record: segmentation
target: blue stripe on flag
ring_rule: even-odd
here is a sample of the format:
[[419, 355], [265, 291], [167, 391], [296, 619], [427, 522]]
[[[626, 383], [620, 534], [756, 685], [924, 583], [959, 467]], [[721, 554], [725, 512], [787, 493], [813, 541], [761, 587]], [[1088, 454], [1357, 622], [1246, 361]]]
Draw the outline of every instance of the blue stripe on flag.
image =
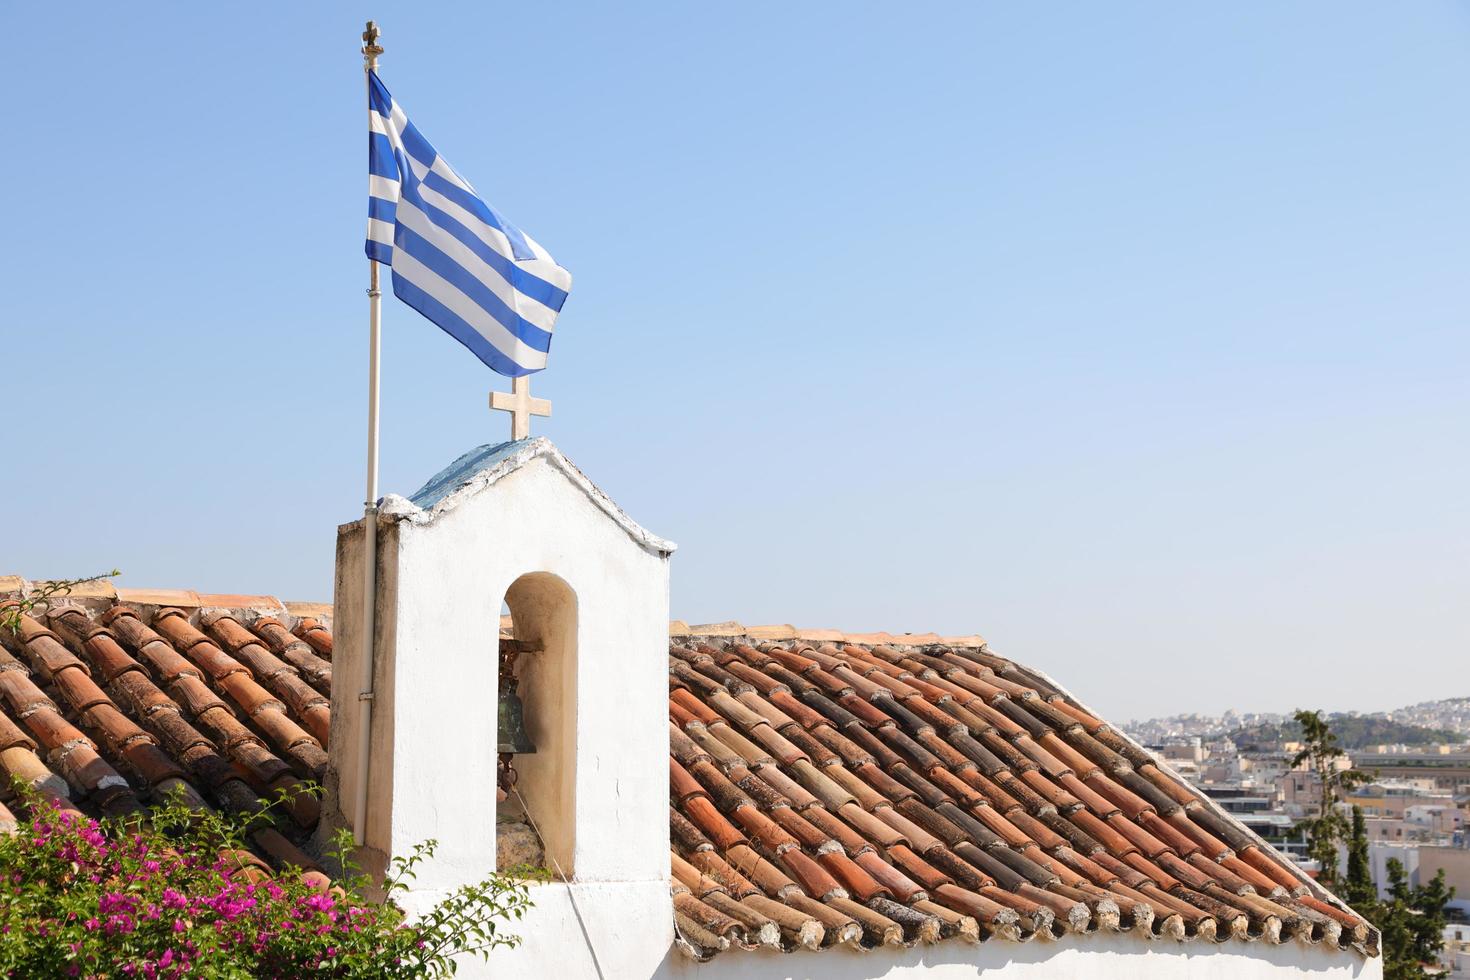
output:
[[410, 122], [400, 134], [406, 152], [415, 160], [422, 164], [427, 168], [432, 166], [438, 154], [435, 150]]
[[525, 368], [500, 351], [457, 314], [395, 271], [393, 275], [394, 294], [401, 300], [425, 316], [465, 346], [494, 371], [507, 376], [516, 377], [533, 373], [541, 368]]
[[376, 73], [377, 72], [369, 72], [369, 104], [371, 109], [388, 119], [391, 112], [392, 98]]
[[397, 180], [400, 176], [399, 168], [394, 150], [388, 138], [381, 134], [369, 132], [369, 170], [370, 174]]
[[369, 201], [369, 217], [391, 223], [396, 223], [396, 203], [376, 197], [370, 196]]

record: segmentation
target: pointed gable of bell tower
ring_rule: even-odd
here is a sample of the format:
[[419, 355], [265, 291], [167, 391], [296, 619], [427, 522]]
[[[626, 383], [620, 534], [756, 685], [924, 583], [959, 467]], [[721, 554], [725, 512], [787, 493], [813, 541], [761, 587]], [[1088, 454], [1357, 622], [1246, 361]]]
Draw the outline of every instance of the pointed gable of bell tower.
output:
[[[378, 518], [376, 622], [365, 844], [372, 872], [427, 838], [440, 842], [435, 858], [421, 869], [414, 888], [424, 900], [495, 871], [500, 638], [503, 603], [510, 609], [525, 727], [536, 752], [515, 757], [518, 794], [541, 836], [547, 861], [576, 883], [628, 890], [627, 900], [654, 909], [668, 903], [667, 734], [665, 715], [669, 610], [669, 558], [675, 546], [634, 523], [544, 437], [477, 448], [447, 467], [410, 498], [384, 497]], [[343, 679], [357, 677], [361, 659], [363, 521], [339, 528], [336, 583], [337, 669]], [[328, 822], [350, 825], [359, 772], [356, 738], [362, 705], [355, 683], [333, 691]], [[557, 906], [554, 885], [538, 890], [537, 906]]]

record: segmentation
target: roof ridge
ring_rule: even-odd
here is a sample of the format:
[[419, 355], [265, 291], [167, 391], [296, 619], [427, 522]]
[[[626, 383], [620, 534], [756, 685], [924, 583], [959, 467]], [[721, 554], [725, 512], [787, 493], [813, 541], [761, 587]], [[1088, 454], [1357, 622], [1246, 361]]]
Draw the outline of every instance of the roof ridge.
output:
[[546, 437], [536, 437], [510, 442], [483, 445], [463, 454], [433, 477], [410, 498], [388, 493], [381, 500], [379, 508], [380, 520], [406, 520], [415, 524], [429, 523], [537, 458], [544, 458], [572, 482], [586, 497], [624, 530], [634, 541], [647, 550], [665, 557], [672, 554], [678, 545], [649, 531], [635, 521], [598, 487]]

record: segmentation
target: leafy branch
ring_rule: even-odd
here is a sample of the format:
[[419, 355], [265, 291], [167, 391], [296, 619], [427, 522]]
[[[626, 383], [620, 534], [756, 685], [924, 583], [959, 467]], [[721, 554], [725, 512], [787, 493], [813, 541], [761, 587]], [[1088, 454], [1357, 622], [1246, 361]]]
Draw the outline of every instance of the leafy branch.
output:
[[23, 617], [47, 610], [52, 599], [69, 595], [78, 586], [119, 576], [121, 571], [113, 568], [110, 572], [79, 578], [39, 582], [18, 600], [7, 604], [0, 611], [0, 628], [8, 629], [12, 633], [18, 633]]

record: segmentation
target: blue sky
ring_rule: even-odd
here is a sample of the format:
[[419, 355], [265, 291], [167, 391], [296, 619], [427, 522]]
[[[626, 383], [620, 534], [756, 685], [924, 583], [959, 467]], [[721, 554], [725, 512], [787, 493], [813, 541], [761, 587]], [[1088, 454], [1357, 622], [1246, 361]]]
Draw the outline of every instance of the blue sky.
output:
[[[120, 566], [124, 583], [330, 600], [335, 527], [361, 510], [366, 368], [365, 115], [358, 35], [368, 15], [384, 27], [382, 77], [428, 137], [497, 207], [539, 239], [577, 278], [537, 391], [556, 403], [546, 433], [640, 522], [679, 543], [672, 581], [676, 617], [847, 628], [985, 633], [997, 651], [1043, 668], [1101, 711], [1119, 718], [1195, 710], [1373, 709], [1461, 694], [1470, 628], [1470, 339], [1465, 282], [1470, 262], [1470, 14], [1464, 4], [1337, 2], [1289, 4], [745, 4], [738, 8], [627, 4], [139, 5], [121, 14], [33, 3], [9, 10], [1, 76], [10, 95], [0, 310], [9, 450], [0, 465], [8, 528], [0, 568], [42, 578]], [[486, 389], [507, 383], [391, 296], [385, 303], [382, 489], [406, 494], [467, 447], [504, 438], [506, 420], [485, 410]]]

